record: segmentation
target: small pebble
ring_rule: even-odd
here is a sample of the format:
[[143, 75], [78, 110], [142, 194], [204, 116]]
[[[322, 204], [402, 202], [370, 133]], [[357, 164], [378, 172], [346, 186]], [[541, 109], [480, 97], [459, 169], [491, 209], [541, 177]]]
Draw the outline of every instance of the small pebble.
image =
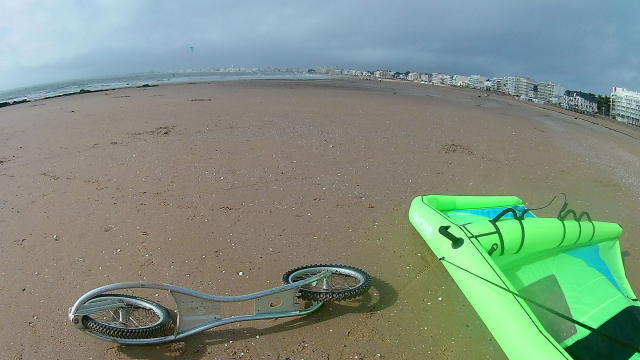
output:
[[241, 276], [244, 275], [244, 274], [241, 270], [238, 274]]
[[441, 301], [444, 299], [442, 297], [438, 297], [438, 300]]

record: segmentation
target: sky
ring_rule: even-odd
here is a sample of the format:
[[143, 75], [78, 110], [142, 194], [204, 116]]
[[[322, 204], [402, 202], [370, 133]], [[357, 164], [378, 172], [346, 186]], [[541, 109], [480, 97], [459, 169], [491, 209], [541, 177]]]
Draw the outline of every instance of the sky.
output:
[[0, 91], [57, 81], [140, 72], [187, 69], [239, 67], [317, 68], [321, 66], [336, 66], [343, 69], [404, 71], [494, 77], [519, 76], [562, 84], [568, 89], [610, 96], [613, 86], [640, 92], [640, 0], [399, 0], [389, 1], [367, 0], [334, 1], [296, 0], [243, 1], [87, 0], [0, 0]]

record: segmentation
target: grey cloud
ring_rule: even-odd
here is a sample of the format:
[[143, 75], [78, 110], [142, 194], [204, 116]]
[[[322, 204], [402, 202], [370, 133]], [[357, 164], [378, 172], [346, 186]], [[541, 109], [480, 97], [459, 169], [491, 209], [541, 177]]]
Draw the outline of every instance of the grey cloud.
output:
[[[567, 0], [524, 2], [502, 0], [460, 1], [397, 1], [392, 3], [380, 1], [274, 1], [268, 2], [154, 2], [64, 3], [39, 9], [31, 17], [54, 31], [39, 31], [32, 29], [37, 23], [13, 25], [19, 29], [0, 28], [0, 51], [11, 54], [8, 61], [0, 61], [0, 71], [7, 76], [0, 80], [0, 88], [19, 86], [27, 82], [56, 80], [69, 76], [85, 76], [180, 68], [237, 66], [254, 67], [316, 67], [322, 65], [336, 65], [346, 68], [378, 69], [492, 76], [526, 76], [541, 81], [555, 81], [573, 89], [607, 94], [614, 85], [640, 90], [638, 59], [640, 32], [635, 18], [640, 11], [640, 4], [635, 2], [611, 4], [588, 0]], [[26, 51], [10, 48], [7, 33], [18, 34]]]

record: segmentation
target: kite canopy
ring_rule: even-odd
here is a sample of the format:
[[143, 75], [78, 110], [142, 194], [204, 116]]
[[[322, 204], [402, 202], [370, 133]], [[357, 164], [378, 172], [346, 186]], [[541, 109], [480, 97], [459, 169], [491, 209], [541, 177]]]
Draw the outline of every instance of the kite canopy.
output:
[[522, 205], [522, 200], [512, 196], [460, 196], [431, 195], [417, 197], [412, 203], [409, 216], [412, 223], [447, 269], [510, 359], [640, 359], [640, 330], [640, 307], [626, 277], [621, 258], [618, 238], [623, 231], [618, 224], [592, 221], [587, 213], [577, 214], [565, 206], [557, 218], [538, 218]]

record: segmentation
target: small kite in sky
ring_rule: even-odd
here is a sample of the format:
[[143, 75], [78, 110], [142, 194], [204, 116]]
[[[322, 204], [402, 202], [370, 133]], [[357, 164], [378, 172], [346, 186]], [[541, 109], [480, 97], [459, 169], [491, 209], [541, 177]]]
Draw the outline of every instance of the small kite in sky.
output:
[[194, 47], [190, 47], [191, 52], [195, 51], [194, 50]]

